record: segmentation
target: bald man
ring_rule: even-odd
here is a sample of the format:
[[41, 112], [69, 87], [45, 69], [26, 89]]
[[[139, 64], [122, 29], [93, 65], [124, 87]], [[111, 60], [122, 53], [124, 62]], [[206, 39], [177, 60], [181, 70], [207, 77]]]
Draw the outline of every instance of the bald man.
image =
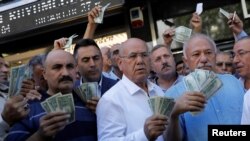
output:
[[85, 107], [85, 104], [73, 93], [74, 102], [75, 106], [75, 122], [68, 124], [68, 121], [70, 117], [68, 112], [60, 111], [46, 113], [39, 103], [60, 92], [64, 94], [72, 93], [73, 86], [76, 79], [76, 63], [73, 56], [69, 53], [65, 51], [61, 50], [54, 50], [48, 54], [45, 60], [45, 66], [44, 77], [48, 83], [48, 91], [43, 94], [41, 101], [34, 101], [30, 106], [31, 111], [27, 118], [17, 123], [12, 127], [10, 132], [8, 136], [6, 137], [6, 141], [21, 141], [25, 140], [30, 141], [48, 141], [46, 140], [60, 141], [64, 140], [73, 141], [97, 141], [96, 132], [96, 118], [95, 114]]

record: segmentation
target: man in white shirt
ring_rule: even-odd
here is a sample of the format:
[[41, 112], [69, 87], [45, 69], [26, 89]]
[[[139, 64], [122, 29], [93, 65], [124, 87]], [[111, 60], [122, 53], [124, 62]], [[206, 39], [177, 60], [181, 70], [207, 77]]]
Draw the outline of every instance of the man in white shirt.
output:
[[167, 123], [167, 117], [163, 115], [153, 115], [150, 109], [148, 102], [149, 97], [158, 95], [163, 96], [163, 92], [160, 87], [151, 82], [147, 79], [149, 74], [150, 68], [150, 63], [148, 49], [145, 41], [135, 38], [131, 38], [121, 44], [119, 51], [119, 57], [120, 57], [118, 65], [120, 69], [123, 73], [123, 77], [119, 82], [106, 92], [100, 100], [97, 106], [97, 119], [98, 135], [98, 139], [103, 141], [107, 140], [112, 141], [139, 141], [152, 140], [163, 141], [162, 134], [166, 127]]
[[234, 56], [233, 63], [235, 64], [236, 72], [239, 74], [240, 78], [241, 81], [244, 87], [247, 92], [244, 96], [244, 100], [242, 118], [241, 123], [244, 124], [250, 124], [250, 101], [249, 103], [250, 97], [250, 71], [249, 73], [250, 65], [250, 61], [249, 63], [250, 55], [250, 39], [248, 36], [237, 41], [234, 46], [233, 51], [233, 58]]

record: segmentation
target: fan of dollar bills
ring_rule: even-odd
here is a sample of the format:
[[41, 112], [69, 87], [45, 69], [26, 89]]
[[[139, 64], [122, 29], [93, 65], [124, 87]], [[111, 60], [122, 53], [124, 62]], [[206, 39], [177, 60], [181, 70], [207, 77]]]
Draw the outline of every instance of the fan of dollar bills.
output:
[[195, 91], [202, 92], [206, 97], [206, 99], [208, 99], [215, 94], [216, 91], [222, 86], [222, 82], [221, 81], [213, 71], [203, 70], [199, 69], [195, 69], [195, 71], [191, 73], [185, 77], [184, 76], [184, 80], [187, 90], [190, 91]]
[[8, 90], [9, 97], [13, 96], [19, 93], [20, 90], [22, 85], [22, 81], [26, 79], [31, 79], [32, 77], [32, 71], [30, 67], [28, 65], [24, 64], [23, 65], [15, 66], [17, 67], [12, 67], [10, 73], [10, 77], [9, 92]]
[[150, 97], [148, 100], [149, 105], [151, 109], [154, 114], [160, 114], [164, 115], [169, 116], [172, 111], [173, 108], [175, 103], [173, 98], [161, 96], [153, 96], [155, 97]]
[[69, 113], [70, 115], [69, 121], [68, 125], [69, 124], [75, 121], [75, 108], [74, 101], [72, 93], [66, 94], [64, 94], [58, 93], [46, 99], [45, 101], [41, 102], [41, 105], [44, 110], [48, 113], [58, 111], [64, 111]]
[[79, 96], [82, 101], [86, 103], [86, 101], [91, 99], [91, 98], [95, 96], [96, 97], [101, 97], [98, 94], [98, 83], [96, 82], [85, 82], [87, 83], [83, 83], [79, 86], [75, 88], [74, 89], [75, 93]]

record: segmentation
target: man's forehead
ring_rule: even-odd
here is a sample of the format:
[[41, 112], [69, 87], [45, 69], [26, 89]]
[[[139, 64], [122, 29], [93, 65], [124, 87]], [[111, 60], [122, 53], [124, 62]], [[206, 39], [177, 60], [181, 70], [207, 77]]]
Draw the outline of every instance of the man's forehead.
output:
[[171, 54], [167, 48], [163, 47], [157, 49], [151, 54], [158, 55], [165, 54], [170, 55]]

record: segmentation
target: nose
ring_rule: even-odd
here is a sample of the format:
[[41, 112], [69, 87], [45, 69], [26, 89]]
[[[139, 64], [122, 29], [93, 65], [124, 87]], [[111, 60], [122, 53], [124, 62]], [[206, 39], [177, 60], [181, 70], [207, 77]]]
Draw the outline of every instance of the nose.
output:
[[222, 65], [222, 70], [226, 70], [226, 64], [224, 62]]
[[65, 76], [69, 75], [69, 72], [67, 68], [65, 67], [63, 67], [62, 71], [62, 75]]
[[236, 56], [234, 56], [233, 61], [234, 64], [237, 64], [239, 61], [238, 57]]
[[90, 66], [95, 66], [95, 62], [93, 58], [90, 58], [89, 62]]
[[143, 55], [141, 54], [137, 54], [136, 59], [139, 63], [140, 62], [143, 60]]
[[207, 63], [208, 58], [207, 57], [204, 53], [202, 55], [201, 53], [200, 62], [203, 63]]

